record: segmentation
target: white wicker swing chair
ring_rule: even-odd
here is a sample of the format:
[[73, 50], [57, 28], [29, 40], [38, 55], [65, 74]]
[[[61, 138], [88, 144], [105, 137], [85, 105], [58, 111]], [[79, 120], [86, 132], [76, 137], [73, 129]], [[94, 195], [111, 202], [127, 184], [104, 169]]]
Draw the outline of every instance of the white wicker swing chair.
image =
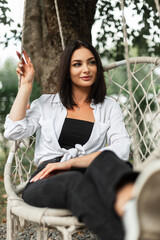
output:
[[[151, 153], [158, 145], [158, 140], [160, 137], [160, 124], [158, 124], [160, 117], [160, 110], [159, 106], [160, 96], [160, 91], [157, 90], [160, 85], [160, 58], [142, 57], [138, 57], [129, 59], [131, 69], [132, 82], [136, 82], [136, 86], [130, 91], [128, 90], [129, 80], [120, 75], [126, 68], [126, 62], [125, 60], [106, 65], [105, 70], [106, 81], [109, 93], [111, 87], [115, 94], [110, 96], [116, 99], [121, 105], [125, 120], [125, 123], [132, 141], [132, 145], [131, 149], [133, 162], [135, 168], [138, 169]], [[84, 227], [83, 223], [78, 222], [77, 218], [68, 210], [60, 209], [39, 208], [31, 206], [25, 203], [21, 197], [21, 194], [29, 178], [34, 167], [33, 158], [34, 145], [35, 137], [31, 136], [30, 139], [25, 139], [14, 142], [9, 154], [6, 165], [5, 166], [4, 179], [5, 188], [8, 196], [7, 205], [7, 240], [11, 240], [18, 239], [16, 234], [21, 227], [23, 227], [25, 222], [34, 222], [38, 224], [37, 231], [37, 239], [48, 239], [48, 230], [55, 228], [62, 233], [64, 239], [71, 239], [71, 235], [79, 228]], [[138, 90], [141, 94], [141, 99], [137, 101], [136, 95]], [[115, 81], [114, 76], [118, 75], [118, 81]], [[141, 106], [145, 101], [145, 106], [143, 109]], [[137, 123], [137, 113], [139, 114], [138, 119]]]

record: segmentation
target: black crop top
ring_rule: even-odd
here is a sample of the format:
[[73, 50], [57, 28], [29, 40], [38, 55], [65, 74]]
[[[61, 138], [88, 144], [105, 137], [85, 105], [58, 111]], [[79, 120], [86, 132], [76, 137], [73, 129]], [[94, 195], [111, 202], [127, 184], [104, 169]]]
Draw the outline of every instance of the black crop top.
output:
[[63, 125], [59, 139], [59, 144], [61, 147], [62, 148], [68, 149], [76, 147], [75, 146], [75, 144], [79, 144], [83, 145], [89, 140], [93, 127], [94, 123], [92, 122], [81, 120], [69, 118], [66, 118]]

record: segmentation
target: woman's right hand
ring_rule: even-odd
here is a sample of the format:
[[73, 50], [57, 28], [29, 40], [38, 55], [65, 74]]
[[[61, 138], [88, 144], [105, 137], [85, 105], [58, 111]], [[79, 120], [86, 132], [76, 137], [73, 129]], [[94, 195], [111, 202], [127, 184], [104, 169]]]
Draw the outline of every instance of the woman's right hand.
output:
[[21, 61], [21, 55], [18, 51], [17, 54], [21, 62], [18, 63], [18, 68], [16, 68], [17, 74], [20, 79], [19, 88], [18, 92], [12, 107], [10, 112], [9, 117], [12, 121], [18, 121], [24, 119], [26, 115], [26, 111], [28, 108], [28, 104], [32, 90], [34, 77], [35, 75], [35, 71], [32, 63], [25, 50], [22, 51], [24, 57], [23, 57]]
[[[34, 66], [33, 65], [30, 58], [28, 56], [25, 50], [22, 51], [24, 52], [22, 52], [24, 56], [24, 58], [22, 58], [21, 62], [18, 62], [18, 67], [16, 68], [17, 74], [20, 79], [20, 86], [22, 86], [22, 85], [30, 83], [33, 84], [33, 82], [35, 74]], [[19, 57], [20, 60], [21, 58], [21, 54], [18, 52], [16, 52], [18, 57]], [[20, 77], [21, 75], [21, 79]]]

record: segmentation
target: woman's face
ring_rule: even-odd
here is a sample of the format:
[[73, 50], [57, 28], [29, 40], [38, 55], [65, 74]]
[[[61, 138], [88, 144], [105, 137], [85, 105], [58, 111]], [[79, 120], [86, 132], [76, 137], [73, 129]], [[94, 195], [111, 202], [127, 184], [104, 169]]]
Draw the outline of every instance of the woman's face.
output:
[[97, 67], [95, 58], [91, 51], [88, 49], [83, 47], [74, 51], [71, 58], [70, 69], [70, 77], [72, 81], [72, 85], [74, 86], [81, 87], [91, 87], [94, 82], [95, 82], [97, 71]]

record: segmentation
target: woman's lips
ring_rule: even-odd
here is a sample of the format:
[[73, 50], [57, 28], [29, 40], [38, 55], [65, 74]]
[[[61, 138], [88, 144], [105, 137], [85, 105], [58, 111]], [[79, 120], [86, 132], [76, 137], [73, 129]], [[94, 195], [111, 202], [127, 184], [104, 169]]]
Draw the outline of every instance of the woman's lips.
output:
[[87, 81], [91, 79], [91, 76], [83, 76], [80, 78]]

